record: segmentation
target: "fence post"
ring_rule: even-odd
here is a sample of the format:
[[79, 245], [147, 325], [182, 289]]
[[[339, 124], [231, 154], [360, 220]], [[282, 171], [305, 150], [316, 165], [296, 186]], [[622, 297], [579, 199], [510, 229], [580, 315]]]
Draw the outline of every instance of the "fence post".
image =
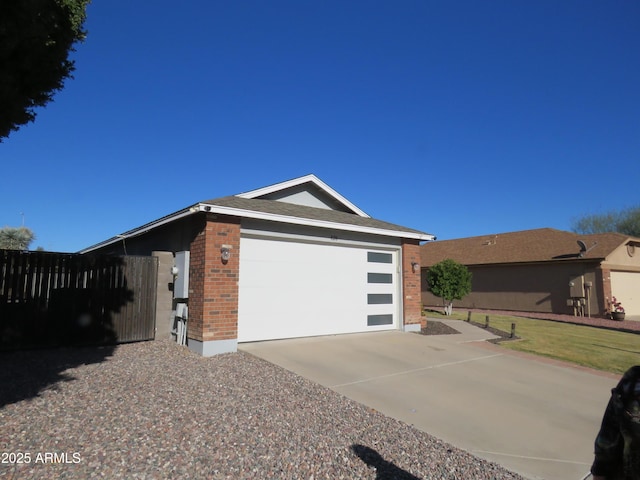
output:
[[465, 321], [470, 322], [472, 313], [471, 311], [468, 311], [467, 320]]
[[511, 334], [510, 338], [514, 338], [515, 337], [516, 325], [517, 324], [513, 323], [511, 325]]
[[485, 328], [488, 328], [489, 326], [489, 315], [486, 315], [485, 320]]

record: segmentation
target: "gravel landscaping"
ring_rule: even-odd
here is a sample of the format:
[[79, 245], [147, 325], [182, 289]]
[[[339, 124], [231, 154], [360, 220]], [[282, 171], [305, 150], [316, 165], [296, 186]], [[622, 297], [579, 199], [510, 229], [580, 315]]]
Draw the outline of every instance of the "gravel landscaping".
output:
[[460, 334], [460, 332], [452, 327], [442, 322], [430, 319], [427, 322], [426, 327], [422, 329], [420, 333], [424, 335], [441, 335]]
[[498, 465], [479, 458], [285, 370], [243, 352], [203, 358], [166, 340], [122, 345], [112, 348], [86, 348], [0, 353], [0, 455], [0, 477], [22, 479], [88, 479], [93, 478], [160, 479], [179, 478], [236, 479], [523, 479]]

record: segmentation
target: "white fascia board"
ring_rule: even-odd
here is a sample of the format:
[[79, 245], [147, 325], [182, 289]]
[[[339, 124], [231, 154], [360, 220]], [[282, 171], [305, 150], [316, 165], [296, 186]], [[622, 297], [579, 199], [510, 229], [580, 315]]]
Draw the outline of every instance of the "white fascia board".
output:
[[330, 196], [340, 203], [341, 203], [356, 214], [365, 218], [369, 218], [371, 217], [367, 214], [314, 175], [310, 174], [305, 176], [304, 176], [269, 186], [236, 195], [237, 197], [251, 199], [257, 198], [266, 195], [282, 190], [309, 182], [314, 184]]
[[327, 221], [288, 216], [263, 212], [204, 204], [198, 204], [200, 211], [210, 213], [256, 219], [277, 222], [309, 226], [339, 230], [351, 231], [355, 232], [413, 239], [425, 241], [431, 241], [435, 238], [433, 235], [414, 232], [401, 231], [339, 223]]

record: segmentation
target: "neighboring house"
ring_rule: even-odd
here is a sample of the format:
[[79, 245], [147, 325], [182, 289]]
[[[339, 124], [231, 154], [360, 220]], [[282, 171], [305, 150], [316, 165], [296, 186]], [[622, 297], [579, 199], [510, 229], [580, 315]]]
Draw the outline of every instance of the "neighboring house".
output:
[[[600, 316], [606, 316], [613, 295], [622, 302], [628, 316], [640, 316], [640, 239], [615, 233], [583, 235], [547, 228], [531, 230], [442, 241], [430, 242], [421, 247], [421, 264], [423, 269], [449, 258], [467, 266], [472, 273], [472, 293], [454, 304], [455, 307]], [[442, 300], [429, 293], [424, 274], [422, 284], [422, 301], [425, 306], [441, 306]]]
[[[188, 316], [186, 336], [189, 348], [203, 355], [235, 351], [239, 342], [394, 329], [417, 331], [422, 325], [420, 289], [420, 242], [435, 239], [432, 235], [372, 218], [312, 174], [299, 178], [245, 193], [201, 202], [85, 249], [81, 253], [101, 253], [157, 256], [160, 260], [160, 272], [166, 275], [174, 267], [175, 279], [168, 277], [173, 295], [162, 278], [158, 282], [158, 313], [158, 331], [167, 331], [174, 314], [165, 313], [178, 310], [178, 316]], [[183, 313], [182, 304], [188, 304], [188, 315]]]

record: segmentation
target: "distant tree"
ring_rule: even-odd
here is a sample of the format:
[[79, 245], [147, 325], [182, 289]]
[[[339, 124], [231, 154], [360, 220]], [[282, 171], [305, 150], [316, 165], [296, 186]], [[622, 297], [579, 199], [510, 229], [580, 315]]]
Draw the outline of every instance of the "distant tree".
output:
[[452, 310], [453, 300], [460, 300], [466, 295], [471, 292], [471, 285], [472, 275], [466, 266], [458, 263], [451, 259], [446, 259], [428, 268], [426, 276], [429, 290], [435, 295], [443, 299], [444, 307], [444, 313], [451, 316]]
[[87, 35], [83, 27], [86, 16], [86, 7], [90, 0], [0, 0], [0, 142], [12, 132], [36, 118], [35, 108], [44, 106], [52, 100], [55, 93], [63, 88], [64, 81], [69, 78], [74, 70], [74, 62], [68, 58], [70, 52], [74, 51], [75, 43], [83, 41]]
[[27, 250], [32, 241], [35, 239], [35, 235], [29, 228], [23, 227], [13, 228], [15, 227], [4, 227], [0, 229], [0, 249], [15, 250]]
[[586, 215], [574, 221], [572, 229], [575, 233], [586, 234], [616, 232], [631, 236], [640, 237], [640, 206], [617, 211], [612, 211], [602, 214]]

